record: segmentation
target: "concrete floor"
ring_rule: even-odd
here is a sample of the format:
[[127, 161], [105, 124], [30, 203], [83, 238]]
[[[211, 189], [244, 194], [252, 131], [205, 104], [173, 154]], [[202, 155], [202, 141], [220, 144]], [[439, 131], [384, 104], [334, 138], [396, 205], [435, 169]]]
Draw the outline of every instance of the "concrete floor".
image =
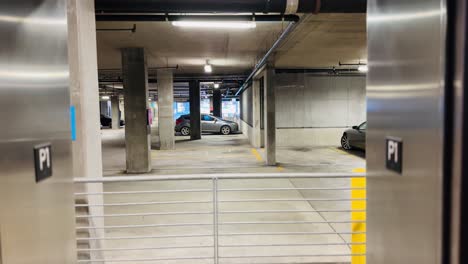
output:
[[[328, 256], [332, 255], [350, 254], [350, 246], [342, 244], [351, 241], [350, 235], [340, 232], [351, 232], [351, 223], [307, 223], [309, 222], [350, 221], [350, 212], [322, 212], [333, 210], [350, 210], [350, 201], [316, 201], [326, 199], [350, 199], [350, 190], [301, 190], [297, 188], [350, 188], [350, 179], [323, 179], [223, 180], [219, 182], [219, 207], [219, 231], [219, 247], [220, 263], [350, 263], [350, 256]], [[156, 193], [108, 195], [104, 197], [106, 204], [125, 203], [185, 201], [189, 203], [105, 207], [105, 214], [155, 213], [159, 215], [109, 217], [105, 219], [105, 226], [187, 224], [183, 226], [159, 226], [135, 228], [117, 228], [106, 230], [106, 237], [196, 235], [209, 235], [202, 237], [181, 238], [177, 237], [130, 240], [108, 240], [104, 247], [123, 249], [104, 253], [107, 259], [125, 259], [213, 257], [213, 234], [212, 195], [211, 191], [212, 181], [164, 181], [158, 182], [104, 184], [105, 192], [140, 191], [156, 191]], [[349, 173], [366, 167], [362, 152], [346, 153], [335, 146], [315, 148], [279, 148], [277, 153], [279, 164], [274, 167], [263, 166], [263, 151], [251, 148], [244, 135], [205, 135], [201, 141], [190, 141], [184, 137], [177, 137], [176, 150], [170, 151], [153, 150], [152, 156], [153, 168], [152, 175], [196, 174], [242, 172], [258, 173], [265, 172], [342, 172]], [[125, 165], [124, 131], [102, 130], [104, 172], [106, 176], [124, 175]], [[144, 263], [214, 263], [211, 259], [172, 261], [150, 261]], [[233, 233], [262, 233], [267, 232], [285, 232], [289, 234], [275, 235], [248, 235], [228, 236], [222, 234]], [[243, 213], [238, 211], [281, 210], [295, 212], [255, 213]], [[260, 190], [238, 191], [247, 188], [282, 188], [287, 190]], [[202, 191], [168, 193], [167, 190], [179, 190], [202, 189]], [[251, 199], [273, 199], [282, 201], [259, 201], [239, 202]], [[274, 222], [278, 221], [295, 223], [271, 224], [260, 224], [251, 222]], [[276, 257], [229, 258], [251, 256], [272, 256]], [[127, 250], [130, 248], [147, 248], [147, 250]], [[161, 215], [174, 212], [180, 213], [176, 215]], [[309, 234], [290, 234], [297, 232], [308, 232]], [[316, 254], [323, 255], [319, 257], [304, 256]], [[183, 246], [191, 248], [166, 248]], [[118, 263], [136, 263], [134, 261]], [[319, 245], [306, 245], [302, 244], [323, 244]]]
[[[153, 170], [151, 174], [188, 174], [205, 173], [274, 172], [351, 172], [356, 169], [365, 167], [364, 152], [360, 151], [345, 152], [339, 146], [317, 147], [277, 147], [277, 153], [278, 167], [265, 167], [263, 161], [264, 149], [253, 149], [244, 135], [240, 134], [224, 136], [213, 134], [204, 134], [202, 140], [190, 141], [188, 137], [176, 136], [176, 150], [162, 151], [153, 148], [152, 155], [152, 164]], [[124, 130], [116, 130], [104, 129], [102, 133], [103, 163], [104, 175], [108, 176], [125, 174], [125, 153]]]

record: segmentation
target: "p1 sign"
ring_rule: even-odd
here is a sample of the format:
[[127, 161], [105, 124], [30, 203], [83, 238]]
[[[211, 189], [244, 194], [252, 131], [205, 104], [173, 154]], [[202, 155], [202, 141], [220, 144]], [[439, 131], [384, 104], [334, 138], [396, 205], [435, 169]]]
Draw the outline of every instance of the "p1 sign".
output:
[[52, 152], [51, 145], [50, 143], [46, 143], [44, 144], [38, 145], [34, 147], [35, 172], [36, 178], [36, 182], [39, 182], [51, 176], [52, 176]]
[[403, 143], [401, 139], [394, 138], [390, 137], [389, 136], [386, 140], [386, 168], [395, 172], [402, 174], [402, 167], [403, 155], [402, 157], [403, 149]]

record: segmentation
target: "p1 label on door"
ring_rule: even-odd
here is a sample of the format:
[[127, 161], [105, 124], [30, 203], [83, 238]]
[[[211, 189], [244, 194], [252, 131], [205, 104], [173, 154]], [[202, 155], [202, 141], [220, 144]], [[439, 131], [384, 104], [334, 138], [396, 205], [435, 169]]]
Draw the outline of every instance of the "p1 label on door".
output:
[[39, 182], [48, 178], [53, 175], [52, 174], [52, 152], [51, 145], [50, 143], [46, 143], [44, 144], [38, 145], [34, 147], [34, 151], [35, 169], [36, 182]]
[[386, 168], [397, 173], [402, 174], [402, 168], [403, 154], [402, 156], [403, 150], [403, 143], [401, 139], [391, 137], [387, 137], [386, 142]]

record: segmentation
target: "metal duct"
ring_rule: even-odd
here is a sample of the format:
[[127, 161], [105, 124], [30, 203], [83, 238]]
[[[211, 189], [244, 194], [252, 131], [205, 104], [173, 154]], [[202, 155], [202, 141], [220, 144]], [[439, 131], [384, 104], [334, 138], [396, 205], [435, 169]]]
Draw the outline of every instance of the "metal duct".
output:
[[367, 0], [286, 0], [213, 0], [95, 0], [95, 5], [96, 13], [210, 13], [214, 12], [219, 13], [285, 13], [289, 14], [298, 13], [366, 13]]

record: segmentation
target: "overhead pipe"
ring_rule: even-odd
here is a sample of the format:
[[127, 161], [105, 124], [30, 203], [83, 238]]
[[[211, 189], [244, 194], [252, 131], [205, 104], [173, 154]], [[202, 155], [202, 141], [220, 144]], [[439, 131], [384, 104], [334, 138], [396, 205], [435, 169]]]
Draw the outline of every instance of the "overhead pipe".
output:
[[96, 21], [119, 22], [146, 22], [183, 21], [187, 20], [194, 21], [247, 21], [266, 22], [285, 21], [289, 22], [292, 21], [297, 22], [300, 18], [296, 15], [168, 15], [136, 14], [96, 14]]
[[107, 31], [115, 32], [116, 31], [128, 31], [132, 33], [135, 33], [136, 31], [136, 24], [134, 24], [132, 28], [97, 28], [96, 31], [106, 32]]
[[295, 22], [290, 22], [286, 28], [272, 46], [263, 57], [255, 66], [253, 70], [249, 76], [247, 78], [244, 83], [236, 93], [235, 96], [237, 96], [243, 92], [246, 88], [248, 88], [253, 78], [257, 73], [267, 62], [270, 56], [280, 45], [294, 29], [295, 28], [297, 23]]
[[221, 0], [124, 0], [95, 0], [95, 9], [97, 14], [102, 13], [200, 13], [279, 13], [284, 14], [307, 13], [343, 13], [366, 13], [367, 0]]

